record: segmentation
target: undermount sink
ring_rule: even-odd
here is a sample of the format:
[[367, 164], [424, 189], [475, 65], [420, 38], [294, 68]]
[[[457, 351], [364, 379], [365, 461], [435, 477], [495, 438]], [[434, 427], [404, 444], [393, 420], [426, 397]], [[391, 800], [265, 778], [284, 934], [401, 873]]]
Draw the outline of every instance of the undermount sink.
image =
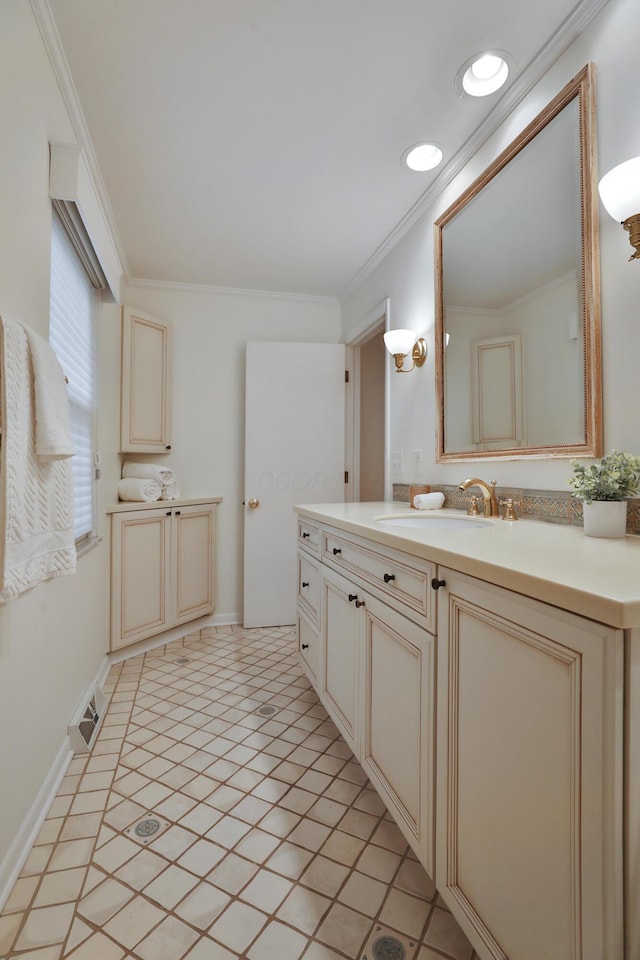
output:
[[382, 515], [375, 517], [376, 521], [399, 527], [422, 528], [450, 528], [481, 529], [495, 525], [494, 521], [485, 517], [463, 515], [457, 516], [439, 514], [435, 511], [412, 511], [411, 513], [401, 514]]

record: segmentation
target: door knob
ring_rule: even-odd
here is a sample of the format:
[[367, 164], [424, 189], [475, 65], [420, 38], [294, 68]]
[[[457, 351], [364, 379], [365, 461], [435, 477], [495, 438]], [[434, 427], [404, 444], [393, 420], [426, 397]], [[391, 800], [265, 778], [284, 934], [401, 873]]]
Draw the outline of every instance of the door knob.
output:
[[248, 500], [248, 507], [251, 509], [255, 509], [259, 507], [260, 501], [257, 499], [253, 498]]

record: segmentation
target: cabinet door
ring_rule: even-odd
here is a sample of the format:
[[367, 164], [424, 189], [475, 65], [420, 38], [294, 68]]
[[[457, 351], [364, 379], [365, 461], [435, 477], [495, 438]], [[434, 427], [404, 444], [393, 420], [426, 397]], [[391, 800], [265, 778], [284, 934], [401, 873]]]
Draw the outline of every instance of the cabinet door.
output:
[[437, 887], [483, 960], [601, 960], [621, 957], [621, 833], [620, 829], [621, 711], [621, 632], [448, 570], [439, 572], [447, 587], [439, 592], [438, 678]]
[[364, 610], [364, 637], [363, 742], [362, 765], [428, 872], [433, 876], [434, 761], [434, 655], [435, 639], [431, 634], [372, 597], [367, 596]]
[[111, 584], [111, 649], [117, 649], [158, 633], [170, 626], [172, 615], [167, 601], [170, 564], [170, 520], [164, 508], [112, 515]]
[[212, 612], [215, 605], [215, 504], [184, 506], [172, 510], [172, 591], [175, 607], [172, 611], [174, 624], [179, 624]]
[[170, 448], [170, 332], [167, 324], [144, 313], [123, 306], [121, 394], [121, 452], [166, 453]]
[[317, 630], [311, 623], [299, 607], [297, 613], [297, 636], [298, 652], [304, 667], [313, 685], [317, 689], [321, 658], [321, 641]]
[[355, 754], [359, 756], [358, 685], [360, 666], [360, 649], [358, 625], [360, 621], [360, 609], [355, 605], [362, 602], [362, 590], [356, 601], [358, 591], [344, 578], [335, 572], [323, 569], [322, 582], [322, 613], [321, 617], [323, 644], [319, 694], [336, 725]]

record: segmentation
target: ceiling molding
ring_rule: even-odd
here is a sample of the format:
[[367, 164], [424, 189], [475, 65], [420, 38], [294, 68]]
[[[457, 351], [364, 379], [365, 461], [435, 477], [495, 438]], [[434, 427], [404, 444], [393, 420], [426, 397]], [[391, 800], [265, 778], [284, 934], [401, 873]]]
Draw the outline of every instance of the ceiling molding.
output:
[[191, 283], [186, 283], [170, 281], [159, 281], [141, 278], [125, 280], [127, 286], [139, 288], [152, 288], [170, 290], [180, 292], [205, 293], [219, 295], [247, 297], [320, 303], [339, 306], [338, 297], [318, 295], [255, 289], [249, 288], [240, 288]]
[[69, 116], [78, 144], [81, 148], [110, 232], [112, 241], [119, 258], [126, 278], [129, 272], [128, 261], [119, 234], [115, 218], [93, 146], [68, 63], [48, 0], [30, 0], [30, 4]]
[[419, 199], [390, 233], [338, 296], [341, 305], [349, 298], [419, 219], [484, 144], [528, 94], [549, 69], [607, 4], [610, 0], [584, 0], [576, 7], [541, 50], [529, 63], [487, 116], [455, 154]]

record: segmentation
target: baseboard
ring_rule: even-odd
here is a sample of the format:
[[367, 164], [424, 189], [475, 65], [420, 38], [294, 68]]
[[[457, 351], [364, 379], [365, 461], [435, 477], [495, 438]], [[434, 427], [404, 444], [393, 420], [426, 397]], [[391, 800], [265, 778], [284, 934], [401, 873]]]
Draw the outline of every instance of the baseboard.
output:
[[0, 912], [3, 908], [38, 835], [68, 767], [73, 755], [66, 736], [56, 757], [10, 848], [0, 864]]
[[210, 626], [232, 625], [241, 622], [238, 614], [233, 613], [229, 614], [210, 614], [180, 625], [111, 653], [107, 656], [109, 665], [116, 664], [180, 639]]
[[[73, 756], [68, 735], [66, 734], [55, 759], [9, 849], [0, 864], [0, 913], [3, 908], [37, 837]], [[107, 655], [102, 660], [95, 677], [87, 686], [79, 703], [86, 704], [96, 687], [102, 688], [108, 674], [110, 664]]]

